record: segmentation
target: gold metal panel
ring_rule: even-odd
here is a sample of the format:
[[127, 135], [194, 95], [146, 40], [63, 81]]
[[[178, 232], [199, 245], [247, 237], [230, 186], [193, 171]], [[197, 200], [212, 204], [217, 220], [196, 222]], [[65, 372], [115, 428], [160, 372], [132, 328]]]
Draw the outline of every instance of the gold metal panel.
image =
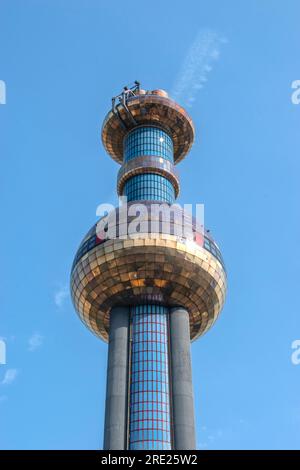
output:
[[[156, 125], [165, 129], [171, 136], [173, 140], [174, 152], [174, 160], [176, 164], [183, 159], [189, 151], [194, 141], [194, 127], [191, 119], [187, 112], [174, 101], [167, 97], [149, 94], [139, 95], [128, 101], [127, 106], [138, 125], [147, 124]], [[120, 120], [117, 115], [111, 111], [107, 114], [102, 127], [102, 141], [105, 148], [112, 158], [121, 164], [123, 160], [123, 140], [126, 134], [134, 125], [128, 116], [123, 106], [119, 105], [118, 108], [119, 115], [126, 127], [123, 127]]]
[[154, 173], [166, 177], [172, 184], [174, 188], [175, 192], [175, 197], [178, 197], [180, 188], [179, 183], [179, 178], [176, 170], [174, 165], [169, 161], [157, 156], [139, 156], [123, 164], [118, 173], [117, 185], [117, 189], [118, 195], [122, 195], [124, 186], [127, 180], [133, 176], [138, 174], [149, 173]]
[[[107, 341], [108, 335], [110, 309], [115, 305], [128, 305], [152, 301], [169, 306], [181, 305], [189, 311], [190, 317], [190, 332], [192, 340], [205, 333], [214, 322], [221, 311], [224, 302], [226, 289], [226, 274], [221, 264], [211, 254], [195, 243], [191, 244], [179, 243], [175, 236], [164, 234], [164, 239], [160, 238], [158, 233], [156, 239], [150, 239], [146, 233], [143, 239], [138, 238], [129, 240], [111, 240], [95, 247], [79, 260], [73, 271], [71, 281], [71, 289], [73, 302], [83, 322], [98, 336]], [[118, 250], [110, 251], [113, 246], [118, 246]]]

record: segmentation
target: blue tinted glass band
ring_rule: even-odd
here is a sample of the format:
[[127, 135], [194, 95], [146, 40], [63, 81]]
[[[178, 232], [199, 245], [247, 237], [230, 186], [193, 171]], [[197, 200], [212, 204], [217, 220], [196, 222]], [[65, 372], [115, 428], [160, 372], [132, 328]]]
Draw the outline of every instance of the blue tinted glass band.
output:
[[172, 184], [168, 179], [163, 176], [151, 173], [146, 173], [144, 174], [136, 175], [131, 178], [127, 180], [124, 186], [123, 195], [128, 197], [128, 202], [136, 200], [155, 200], [170, 203], [172, 204], [175, 200], [175, 192], [174, 188]]
[[148, 126], [142, 126], [144, 127], [139, 127], [130, 132], [124, 139], [124, 161], [126, 162], [136, 157], [144, 155], [152, 155], [159, 156], [172, 162], [173, 162], [173, 143], [171, 137], [166, 132], [159, 128]]
[[131, 307], [132, 323], [131, 368], [130, 405], [129, 420], [129, 450], [171, 449], [171, 433], [169, 387], [168, 352], [168, 308], [157, 305], [141, 305]]

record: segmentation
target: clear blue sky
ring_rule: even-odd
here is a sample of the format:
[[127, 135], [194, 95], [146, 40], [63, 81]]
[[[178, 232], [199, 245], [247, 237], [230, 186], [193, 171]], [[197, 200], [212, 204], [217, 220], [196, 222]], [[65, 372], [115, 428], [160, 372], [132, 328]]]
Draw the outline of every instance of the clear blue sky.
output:
[[[83, 236], [96, 219], [95, 211], [98, 203], [114, 201], [118, 165], [106, 155], [100, 141], [101, 122], [110, 106], [110, 98], [127, 83], [139, 79], [145, 89], [162, 88], [173, 91], [181, 77], [187, 77], [189, 88], [180, 92], [183, 105], [190, 89], [194, 90], [189, 111], [195, 123], [197, 138], [191, 153], [178, 168], [181, 174], [181, 202], [204, 202], [206, 222], [221, 248], [227, 265], [229, 286], [226, 305], [217, 323], [204, 337], [192, 345], [198, 447], [212, 449], [300, 448], [300, 367], [291, 363], [291, 341], [300, 339], [299, 290], [300, 255], [299, 188], [299, 143], [300, 107], [291, 103], [291, 82], [300, 78], [300, 6], [297, 0], [206, 1], [186, 0], [139, 2], [84, 0], [0, 0], [0, 77], [7, 85], [7, 104], [0, 106], [1, 272], [1, 298], [0, 334], [7, 342], [7, 365], [0, 365], [0, 449], [94, 449], [102, 446], [107, 347], [83, 326], [74, 312], [67, 290], [72, 259]], [[216, 46], [202, 57], [201, 38], [208, 29]], [[189, 50], [197, 57], [187, 64]]]

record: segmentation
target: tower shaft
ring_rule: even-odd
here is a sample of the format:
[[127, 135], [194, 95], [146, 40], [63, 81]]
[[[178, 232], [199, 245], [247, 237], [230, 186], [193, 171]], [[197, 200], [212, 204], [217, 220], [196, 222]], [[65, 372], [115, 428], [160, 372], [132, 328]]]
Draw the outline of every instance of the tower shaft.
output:
[[128, 352], [129, 330], [129, 311], [128, 307], [114, 307], [111, 312], [109, 338], [107, 372], [106, 400], [105, 411], [104, 438], [104, 449], [118, 450], [127, 448], [127, 426], [128, 404]]
[[170, 314], [170, 338], [171, 360], [172, 393], [173, 401], [173, 415], [174, 437], [174, 448], [181, 450], [196, 449], [194, 406], [194, 402], [192, 382], [191, 353], [190, 355], [190, 335], [189, 314], [184, 308], [176, 307], [171, 309]]

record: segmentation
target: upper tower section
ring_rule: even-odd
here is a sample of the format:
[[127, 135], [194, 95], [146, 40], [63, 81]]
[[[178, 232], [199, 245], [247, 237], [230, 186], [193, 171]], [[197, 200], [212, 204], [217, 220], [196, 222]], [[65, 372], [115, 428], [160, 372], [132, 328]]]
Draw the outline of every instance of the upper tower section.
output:
[[[105, 118], [102, 130], [102, 140], [107, 151], [121, 166], [118, 173], [117, 186], [118, 195], [127, 197], [127, 203], [103, 216], [82, 241], [74, 260], [71, 276], [72, 298], [76, 309], [85, 324], [97, 335], [104, 339], [108, 339], [111, 309], [115, 306], [153, 304], [168, 307], [181, 306], [189, 312], [191, 340], [196, 339], [209, 329], [218, 317], [224, 303], [226, 291], [226, 272], [220, 252], [216, 244], [191, 216], [178, 205], [174, 204], [179, 191], [179, 179], [174, 164], [183, 159], [193, 145], [194, 131], [192, 121], [188, 114], [162, 90], [144, 92], [137, 83], [132, 87], [123, 89], [123, 93], [112, 99], [112, 109]], [[137, 206], [144, 209], [139, 213], [143, 221], [136, 226]]]
[[[194, 128], [192, 120], [185, 110], [173, 100], [169, 98], [168, 94], [163, 90], [146, 91], [140, 88], [139, 82], [135, 82], [134, 86], [130, 87], [125, 87], [121, 93], [112, 99], [112, 108], [105, 118], [102, 127], [102, 141], [106, 150], [113, 159], [122, 165], [124, 154], [124, 139], [133, 129], [139, 126], [153, 126], [162, 130], [169, 136], [173, 147], [174, 163], [176, 164], [184, 158], [192, 147], [194, 139]], [[166, 158], [168, 155], [168, 148], [165, 148]]]

